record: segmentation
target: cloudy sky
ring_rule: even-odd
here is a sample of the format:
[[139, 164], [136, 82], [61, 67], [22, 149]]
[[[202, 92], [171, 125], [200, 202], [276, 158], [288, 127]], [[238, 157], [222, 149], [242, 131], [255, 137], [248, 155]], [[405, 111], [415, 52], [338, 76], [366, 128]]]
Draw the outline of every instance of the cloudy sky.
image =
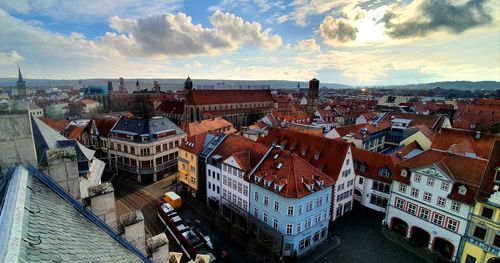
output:
[[359, 85], [398, 84], [451, 80], [500, 80], [500, 0], [260, 0], [188, 0], [1, 0], [0, 5], [0, 77], [12, 77], [17, 75], [17, 65], [21, 65], [24, 75], [28, 78], [68, 78], [75, 79], [101, 77], [114, 78], [183, 78], [189, 75], [193, 78], [263, 80], [268, 79], [291, 80], [307, 80], [315, 76], [322, 81]]

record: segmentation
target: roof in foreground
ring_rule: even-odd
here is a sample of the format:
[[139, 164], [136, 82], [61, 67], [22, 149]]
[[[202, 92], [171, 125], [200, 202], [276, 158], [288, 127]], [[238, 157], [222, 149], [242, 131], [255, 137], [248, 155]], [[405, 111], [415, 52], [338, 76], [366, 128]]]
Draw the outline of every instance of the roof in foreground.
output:
[[141, 258], [110, 235], [100, 226], [93, 222], [60, 194], [49, 183], [39, 180], [36, 176], [47, 176], [43, 174], [35, 175], [33, 171], [18, 165], [10, 168], [7, 174], [10, 179], [6, 196], [6, 205], [2, 209], [0, 220], [1, 243], [6, 244], [0, 251], [0, 261], [11, 262], [75, 262], [143, 262]]

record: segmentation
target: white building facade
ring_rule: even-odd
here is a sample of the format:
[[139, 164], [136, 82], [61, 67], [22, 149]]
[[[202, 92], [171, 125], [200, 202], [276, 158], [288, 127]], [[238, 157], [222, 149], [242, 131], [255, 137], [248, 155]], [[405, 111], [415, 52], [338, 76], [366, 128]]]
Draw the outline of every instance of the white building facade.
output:
[[[393, 231], [398, 232], [413, 241], [430, 250], [439, 250], [443, 245], [450, 255], [451, 261], [455, 259], [460, 246], [461, 238], [465, 233], [469, 214], [472, 208], [470, 205], [450, 198], [455, 181], [441, 169], [436, 165], [431, 165], [410, 170], [403, 169], [401, 173], [401, 178], [409, 178], [405, 183], [400, 180], [394, 180], [392, 184], [389, 204], [386, 215], [385, 222]], [[459, 188], [457, 198], [467, 195], [467, 187], [462, 184]]]
[[339, 217], [352, 210], [353, 202], [355, 177], [356, 177], [353, 165], [352, 150], [350, 146], [344, 158], [343, 164], [335, 184], [332, 188], [333, 193], [332, 196], [332, 209], [330, 218], [333, 221]]

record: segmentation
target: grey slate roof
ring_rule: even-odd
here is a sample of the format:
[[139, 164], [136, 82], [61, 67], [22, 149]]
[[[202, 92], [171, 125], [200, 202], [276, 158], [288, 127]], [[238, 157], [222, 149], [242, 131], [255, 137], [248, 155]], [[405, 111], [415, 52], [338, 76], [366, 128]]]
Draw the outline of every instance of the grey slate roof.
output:
[[35, 147], [37, 154], [38, 161], [45, 161], [45, 151], [49, 149], [55, 149], [68, 147], [72, 146], [75, 148], [79, 161], [86, 161], [90, 160], [94, 157], [95, 151], [89, 149], [84, 146], [77, 141], [68, 139], [56, 131], [39, 119], [35, 117], [31, 117], [32, 119], [33, 139], [34, 137]]
[[[13, 186], [24, 199], [24, 203], [19, 210], [22, 214], [22, 222], [15, 218], [12, 222], [11, 229], [18, 229], [22, 231], [15, 231], [24, 239], [30, 240], [31, 245], [21, 239], [18, 245], [19, 251], [16, 255], [13, 248], [8, 250], [6, 260], [9, 260], [9, 252], [11, 257], [17, 255], [21, 262], [128, 262], [143, 262], [140, 258], [118, 242], [86, 217], [56, 192], [34, 176], [27, 170], [21, 166], [15, 166], [11, 171], [13, 177], [28, 177], [24, 179], [12, 180], [18, 184]], [[10, 211], [2, 211], [4, 217]], [[0, 261], [4, 255], [0, 254]], [[11, 232], [10, 236], [16, 235]], [[15, 213], [11, 213], [13, 217]]]
[[150, 135], [173, 130], [177, 135], [185, 133], [184, 131], [166, 117], [155, 117], [148, 119], [129, 118], [122, 116], [118, 121], [111, 131], [121, 133], [132, 135]]

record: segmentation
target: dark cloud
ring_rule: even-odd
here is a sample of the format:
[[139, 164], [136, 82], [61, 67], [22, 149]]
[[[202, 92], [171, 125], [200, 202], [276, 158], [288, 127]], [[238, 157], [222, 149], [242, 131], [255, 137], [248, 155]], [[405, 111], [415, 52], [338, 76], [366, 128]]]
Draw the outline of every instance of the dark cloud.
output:
[[338, 42], [346, 42], [351, 41], [356, 39], [358, 31], [357, 29], [343, 19], [342, 18], [336, 19], [330, 16], [326, 16], [320, 26], [320, 33], [323, 38], [327, 43]]
[[[491, 22], [492, 18], [485, 6], [486, 0], [471, 0], [461, 5], [455, 5], [449, 0], [430, 0], [426, 1], [422, 1], [417, 10], [421, 15], [414, 19], [406, 20], [402, 16], [405, 14], [400, 14], [390, 11], [385, 14], [383, 20], [386, 24], [387, 33], [391, 36], [397, 38], [404, 38], [414, 36], [424, 36], [434, 31], [444, 29], [457, 34], [469, 29], [475, 27]], [[400, 19], [403, 18], [401, 22], [395, 21]]]

